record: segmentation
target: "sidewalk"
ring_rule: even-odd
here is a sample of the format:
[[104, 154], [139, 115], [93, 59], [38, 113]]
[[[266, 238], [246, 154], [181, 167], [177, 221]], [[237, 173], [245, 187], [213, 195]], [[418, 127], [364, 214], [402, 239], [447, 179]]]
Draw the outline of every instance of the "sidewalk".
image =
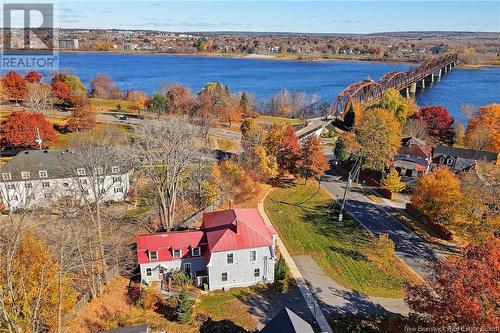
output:
[[[298, 285], [299, 289], [311, 312], [315, 317], [316, 321], [323, 332], [328, 333], [333, 333], [333, 332], [326, 319], [311, 291], [309, 289], [305, 280], [302, 276], [297, 266], [287, 250], [279, 235], [277, 235], [276, 240], [278, 248], [285, 261], [290, 269], [290, 273]], [[272, 224], [264, 209], [264, 201], [265, 199], [272, 189], [265, 194], [258, 204], [258, 209], [266, 224], [271, 225]]]

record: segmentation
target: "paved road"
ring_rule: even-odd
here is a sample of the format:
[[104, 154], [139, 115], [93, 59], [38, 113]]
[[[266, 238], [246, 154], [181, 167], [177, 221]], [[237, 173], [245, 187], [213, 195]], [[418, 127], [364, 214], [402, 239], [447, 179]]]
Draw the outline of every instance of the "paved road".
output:
[[407, 315], [409, 311], [402, 298], [391, 298], [369, 297], [358, 292], [343, 287], [332, 279], [325, 275], [313, 259], [309, 256], [295, 256], [293, 259], [303, 278], [316, 298], [320, 307], [325, 314], [348, 314], [371, 315], [388, 315], [392, 313]]
[[[399, 221], [388, 214], [383, 206], [374, 203], [367, 197], [357, 189], [353, 189], [348, 194], [345, 207], [349, 213], [374, 235], [387, 234], [395, 244], [395, 254], [419, 276], [424, 277], [429, 274], [430, 270], [429, 264], [439, 258], [442, 254]], [[321, 186], [325, 190], [333, 197], [340, 202], [343, 196], [345, 188], [345, 183], [338, 177], [329, 172], [321, 178]]]

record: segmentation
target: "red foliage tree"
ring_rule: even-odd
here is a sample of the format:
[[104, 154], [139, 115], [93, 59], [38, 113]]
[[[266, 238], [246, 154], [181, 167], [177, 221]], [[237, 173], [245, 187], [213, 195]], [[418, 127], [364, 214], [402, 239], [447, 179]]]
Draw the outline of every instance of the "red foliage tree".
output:
[[455, 139], [454, 120], [445, 107], [439, 106], [426, 106], [421, 108], [413, 118], [422, 119], [426, 122], [428, 130], [429, 135], [437, 142], [449, 145], [453, 144]]
[[301, 153], [301, 157], [299, 169], [300, 174], [307, 182], [307, 179], [318, 176], [328, 169], [328, 164], [326, 160], [320, 144], [320, 141], [316, 135], [310, 135], [305, 141], [302, 146]]
[[71, 104], [71, 96], [72, 96], [70, 87], [65, 83], [61, 81], [56, 81], [56, 82], [52, 84], [52, 89], [54, 93], [55, 96], [59, 99], [60, 103], [64, 103]]
[[[468, 328], [472, 331], [496, 332], [500, 330], [500, 313], [498, 307], [500, 303], [500, 240], [495, 238], [488, 241], [479, 246], [469, 246], [463, 249], [461, 257], [446, 260], [436, 264], [434, 268], [434, 274], [425, 284], [409, 287], [406, 301], [412, 311], [411, 317], [419, 324], [427, 325], [436, 328], [446, 328], [442, 331], [454, 331], [459, 328]], [[466, 331], [461, 329], [455, 331]]]
[[32, 83], [40, 83], [42, 79], [42, 75], [39, 73], [35, 71], [29, 71], [25, 76], [24, 78], [27, 82]]
[[277, 155], [277, 161], [279, 166], [280, 172], [286, 171], [293, 174], [297, 173], [297, 168], [301, 153], [299, 141], [295, 133], [294, 129], [290, 126], [288, 126], [285, 132], [281, 148]]
[[69, 131], [74, 132], [87, 130], [95, 127], [96, 123], [96, 114], [93, 110], [88, 107], [78, 107], [73, 110], [71, 118], [67, 121], [66, 127]]
[[14, 100], [21, 100], [25, 98], [27, 93], [27, 82], [17, 73], [12, 71], [7, 73], [3, 79], [2, 78], [3, 91], [7, 98]]
[[18, 111], [10, 114], [2, 123], [0, 135], [0, 141], [4, 147], [15, 148], [32, 148], [37, 146], [35, 141], [37, 134], [37, 128], [43, 143], [44, 143], [56, 140], [59, 134], [54, 128], [52, 124], [46, 119], [42, 113], [32, 113], [24, 111]]

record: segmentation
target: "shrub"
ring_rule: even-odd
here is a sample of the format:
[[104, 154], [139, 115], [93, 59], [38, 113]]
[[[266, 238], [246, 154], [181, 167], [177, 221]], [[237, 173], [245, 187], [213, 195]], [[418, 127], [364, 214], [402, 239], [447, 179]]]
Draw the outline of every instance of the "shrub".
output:
[[184, 288], [180, 293], [178, 297], [178, 303], [176, 312], [177, 318], [179, 322], [184, 324], [190, 321], [192, 314], [193, 310], [192, 309], [193, 303], [189, 298], [188, 294]]
[[191, 278], [188, 275], [181, 271], [177, 270], [176, 270], [172, 272], [172, 276], [174, 283], [178, 286], [182, 288], [184, 288], [190, 285], [192, 282]]
[[283, 256], [281, 256], [278, 261], [275, 270], [275, 280], [284, 280], [288, 278], [289, 276], [289, 270], [287, 265], [284, 259], [283, 260]]
[[154, 287], [149, 286], [143, 289], [138, 300], [138, 305], [145, 309], [151, 310], [152, 309], [159, 303], [161, 299], [161, 295], [159, 291]]
[[380, 234], [374, 241], [374, 248], [376, 252], [379, 257], [385, 259], [389, 259], [393, 257], [395, 252], [395, 247], [394, 243], [389, 237], [387, 234]]

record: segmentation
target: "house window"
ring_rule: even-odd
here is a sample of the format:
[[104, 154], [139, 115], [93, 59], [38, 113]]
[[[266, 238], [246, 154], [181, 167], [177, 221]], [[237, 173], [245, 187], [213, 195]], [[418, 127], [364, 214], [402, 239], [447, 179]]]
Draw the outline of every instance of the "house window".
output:
[[122, 178], [120, 177], [114, 177], [112, 178], [114, 183], [120, 183], [122, 180]]
[[32, 183], [28, 182], [26, 183], [25, 184], [25, 188], [28, 189], [32, 189], [33, 187]]
[[89, 191], [87, 190], [85, 190], [83, 191], [85, 195], [89, 195]]
[[250, 251], [250, 261], [255, 261], [256, 259], [256, 251]]
[[227, 254], [227, 264], [233, 264], [233, 261], [234, 257], [233, 253], [229, 253], [231, 254]]
[[69, 183], [68, 182], [64, 182], [63, 185], [63, 187], [68, 187], [69, 185]]
[[441, 157], [439, 161], [440, 164], [444, 164], [445, 162], [445, 161], [444, 157]]
[[96, 170], [96, 174], [98, 175], [102, 175], [104, 172], [102, 167], [97, 167]]
[[85, 176], [86, 173], [84, 168], [78, 168], [76, 171], [78, 176]]
[[48, 172], [45, 170], [40, 170], [38, 173], [40, 178], [47, 178], [48, 176]]
[[118, 193], [123, 193], [123, 188], [121, 187], [116, 187], [118, 188], [114, 188], [114, 192], [115, 194]]
[[417, 161], [421, 161], [421, 157], [419, 155], [417, 158]]
[[21, 179], [25, 180], [30, 179], [30, 172], [29, 172], [24, 171], [20, 173], [21, 175]]
[[13, 184], [7, 184], [6, 186], [7, 190], [15, 190], [15, 185]]
[[11, 180], [11, 174], [9, 173], [2, 173], [2, 180]]
[[447, 165], [450, 166], [453, 164], [453, 159], [449, 158], [448, 158], [446, 162]]
[[52, 194], [50, 193], [44, 193], [44, 198], [47, 199], [51, 199], [52, 198]]
[[81, 182], [83, 185], [87, 185], [88, 184], [88, 180], [86, 179], [82, 179]]
[[195, 256], [199, 256], [201, 255], [201, 251], [200, 247], [196, 247], [192, 249], [192, 256], [197, 257]]
[[259, 277], [260, 275], [260, 269], [258, 268], [256, 269], [254, 269], [254, 277]]
[[180, 258], [181, 256], [181, 250], [173, 250], [173, 258]]
[[120, 170], [119, 166], [112, 166], [112, 173], [119, 173], [120, 171]]
[[150, 260], [158, 260], [158, 253], [156, 251], [152, 251], [149, 256], [150, 258]]
[[45, 188], [49, 188], [50, 186], [50, 182], [46, 181], [42, 182], [42, 187]]
[[146, 268], [146, 276], [151, 277], [152, 275], [152, 269], [150, 268]]
[[221, 280], [223, 281], [221, 282], [225, 282], [229, 279], [228, 278], [227, 272], [223, 272], [222, 275]]

